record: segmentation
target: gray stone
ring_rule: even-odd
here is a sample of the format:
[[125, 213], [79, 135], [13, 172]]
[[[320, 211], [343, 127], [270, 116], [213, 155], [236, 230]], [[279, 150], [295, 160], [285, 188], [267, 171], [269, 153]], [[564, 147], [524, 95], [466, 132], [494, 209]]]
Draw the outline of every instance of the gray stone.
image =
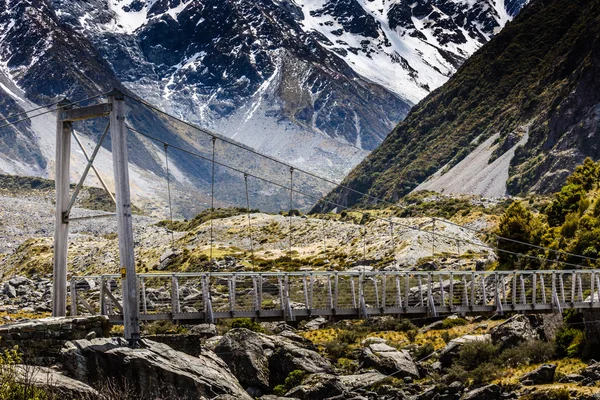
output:
[[309, 321], [305, 324], [304, 329], [310, 331], [321, 329], [323, 326], [327, 324], [327, 320], [323, 317], [319, 317]]
[[243, 389], [224, 363], [212, 352], [204, 350], [198, 358], [174, 350], [163, 344], [144, 339], [140, 349], [129, 348], [125, 340], [118, 338], [102, 338], [91, 340], [78, 340], [67, 343], [61, 354], [61, 363], [71, 376], [85, 383], [92, 384], [106, 378], [111, 378], [119, 380], [125, 379], [131, 383], [139, 396], [149, 398], [158, 393], [167, 398], [196, 399], [203, 397], [213, 398], [217, 395], [243, 400], [251, 400], [250, 396]]
[[569, 374], [562, 377], [557, 381], [560, 383], [577, 383], [582, 381], [586, 378], [584, 376], [577, 374]]
[[217, 335], [218, 333], [217, 329], [215, 324], [210, 324], [206, 323], [204, 324], [199, 324], [192, 327], [189, 331], [190, 334], [199, 335], [206, 337], [212, 337]]
[[289, 373], [295, 370], [300, 370], [310, 373], [318, 373], [330, 371], [331, 366], [321, 355], [301, 343], [279, 336], [270, 336], [254, 332], [247, 329], [240, 328], [230, 330], [221, 339], [215, 348], [215, 353], [225, 361], [233, 373], [244, 386], [255, 386], [266, 390], [284, 382]]
[[96, 338], [97, 336], [96, 332], [94, 331], [92, 331], [88, 333], [85, 337], [86, 340], [91, 340]]
[[581, 373], [581, 374], [584, 378], [588, 378], [596, 381], [600, 381], [600, 363], [598, 362], [593, 362], [595, 363], [590, 363]]
[[408, 377], [419, 378], [420, 375], [417, 367], [409, 352], [405, 350], [399, 350], [384, 343], [371, 343], [363, 349], [359, 357], [359, 361], [363, 368], [373, 368], [385, 374], [393, 374], [397, 377]]
[[11, 285], [7, 282], [5, 282], [3, 288], [3, 293], [9, 297], [10, 298], [14, 298], [17, 296], [16, 289]]
[[290, 390], [286, 395], [286, 397], [294, 397], [303, 400], [322, 400], [343, 394], [344, 392], [344, 386], [336, 376], [330, 374], [320, 373], [318, 374], [313, 374], [307, 377], [302, 384]]
[[354, 375], [349, 375], [339, 376], [339, 380], [344, 387], [346, 391], [352, 391], [358, 388], [363, 387], [371, 386], [384, 380], [388, 377], [388, 376], [376, 371], [371, 371], [360, 374]]
[[545, 364], [530, 372], [523, 375], [520, 379], [521, 383], [528, 385], [524, 382], [530, 381], [532, 385], [541, 384], [549, 384], [554, 382], [554, 378], [557, 365], [553, 364]]
[[41, 388], [50, 390], [54, 394], [68, 399], [81, 398], [91, 399], [100, 398], [99, 393], [91, 387], [81, 382], [66, 376], [54, 369], [36, 366], [26, 365], [15, 365], [15, 371], [17, 380]]
[[495, 345], [499, 345], [501, 349], [506, 349], [512, 347], [529, 340], [539, 339], [539, 336], [532, 326], [528, 317], [522, 314], [517, 314], [501, 324], [496, 326], [490, 330], [492, 341]]
[[493, 385], [487, 385], [468, 392], [462, 397], [462, 400], [497, 400], [501, 398], [501, 390], [500, 386], [491, 384]]

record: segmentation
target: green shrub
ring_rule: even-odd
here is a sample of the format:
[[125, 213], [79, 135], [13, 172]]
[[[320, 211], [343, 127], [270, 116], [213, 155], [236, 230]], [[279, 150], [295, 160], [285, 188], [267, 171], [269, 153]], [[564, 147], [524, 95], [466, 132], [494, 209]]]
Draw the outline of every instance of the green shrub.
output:
[[352, 344], [365, 337], [368, 333], [368, 329], [358, 326], [357, 326], [352, 329], [345, 329], [337, 331], [337, 340], [341, 342], [341, 343]]
[[554, 345], [551, 343], [538, 340], [532, 340], [520, 344], [516, 346], [503, 351], [499, 358], [501, 365], [516, 367], [522, 365], [526, 365], [546, 362], [552, 359], [554, 355]]
[[424, 359], [432, 354], [435, 350], [434, 345], [430, 342], [428, 342], [422, 346], [418, 347], [415, 351], [413, 355], [414, 359], [418, 361]]
[[450, 329], [457, 326], [463, 326], [468, 324], [467, 320], [463, 318], [448, 318], [443, 320], [441, 326], [434, 328], [437, 330], [445, 330]]
[[180, 325], [177, 325], [170, 321], [166, 320], [156, 321], [144, 324], [143, 329], [145, 333], [150, 335], [171, 334], [184, 334], [188, 332], [186, 328]]
[[276, 385], [273, 389], [273, 394], [275, 394], [277, 396], [284, 396], [287, 391], [284, 385], [282, 384], [278, 384], [280, 385]]
[[239, 328], [243, 328], [256, 332], [261, 333], [265, 333], [265, 329], [260, 325], [260, 323], [253, 321], [249, 318], [236, 318], [238, 319], [234, 319], [231, 323], [231, 327], [232, 329]]
[[486, 362], [477, 366], [476, 368], [469, 372], [469, 377], [475, 385], [479, 385], [488, 383], [495, 379], [499, 377], [501, 369], [499, 365], [493, 362]]
[[498, 353], [498, 347], [494, 345], [488, 340], [484, 340], [480, 341], [474, 341], [463, 344], [459, 352], [458, 364], [464, 367], [466, 370], [471, 371], [478, 367], [481, 363], [482, 364], [494, 361]]
[[559, 330], [556, 335], [555, 342], [555, 353], [557, 357], [574, 356], [578, 355], [583, 341], [584, 337], [583, 331], [573, 328], [566, 326], [562, 326]]
[[331, 340], [333, 341], [325, 342], [324, 347], [325, 351], [329, 356], [332, 359], [336, 362], [341, 358], [351, 358], [350, 350], [348, 343], [344, 343], [337, 340]]

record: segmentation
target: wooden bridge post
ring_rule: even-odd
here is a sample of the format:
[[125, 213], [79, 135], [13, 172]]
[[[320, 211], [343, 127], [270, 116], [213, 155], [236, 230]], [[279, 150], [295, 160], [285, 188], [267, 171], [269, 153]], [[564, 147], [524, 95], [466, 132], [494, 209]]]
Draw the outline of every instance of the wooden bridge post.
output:
[[110, 125], [115, 184], [119, 249], [121, 268], [123, 306], [124, 320], [124, 336], [132, 345], [136, 345], [140, 338], [140, 327], [137, 280], [135, 265], [134, 245], [128, 164], [128, 154], [125, 121], [125, 105], [123, 93], [114, 89], [109, 95], [109, 103], [113, 106], [109, 116]]
[[53, 317], [57, 317], [66, 316], [67, 290], [67, 263], [68, 241], [68, 216], [70, 180], [70, 162], [72, 122], [63, 121], [63, 115], [64, 111], [71, 108], [70, 104], [66, 99], [58, 103], [57, 116], [56, 145], [56, 166], [55, 177], [56, 197], [55, 220], [54, 249], [53, 284], [53, 299], [52, 313]]
[[179, 291], [179, 283], [177, 275], [173, 275], [171, 280], [172, 284], [171, 313], [175, 314], [180, 312]]
[[71, 304], [71, 316], [76, 316], [78, 315], [77, 304], [77, 297], [76, 282], [75, 277], [72, 277], [70, 283]]
[[147, 314], [147, 299], [145, 283], [145, 279], [142, 277], [140, 278], [141, 284], [141, 292], [143, 309], [143, 313], [146, 314]]
[[99, 294], [100, 298], [99, 301], [100, 315], [107, 315], [106, 299], [105, 292], [106, 289], [105, 284], [105, 279], [103, 275], [102, 277], [101, 275], [99, 285], [100, 283]]

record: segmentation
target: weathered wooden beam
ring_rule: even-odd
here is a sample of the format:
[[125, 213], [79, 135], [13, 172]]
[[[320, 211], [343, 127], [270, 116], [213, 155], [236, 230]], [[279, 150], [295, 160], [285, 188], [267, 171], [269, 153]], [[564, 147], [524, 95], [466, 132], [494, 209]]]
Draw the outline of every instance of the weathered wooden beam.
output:
[[63, 110], [60, 114], [62, 120], [66, 122], [71, 122], [84, 120], [88, 119], [101, 117], [108, 116], [112, 110], [112, 105], [108, 103], [99, 104], [90, 106], [75, 108]]
[[55, 220], [54, 248], [53, 289], [52, 316], [57, 317], [66, 316], [67, 292], [67, 263], [68, 241], [68, 222], [66, 218], [68, 211], [69, 199], [70, 177], [71, 132], [72, 128], [71, 123], [63, 120], [61, 116], [63, 112], [68, 111], [68, 101], [64, 100], [58, 104], [57, 119], [56, 142], [56, 166], [55, 177], [56, 197]]
[[109, 94], [109, 103], [113, 105], [110, 114], [110, 127], [111, 135], [116, 199], [117, 219], [122, 286], [124, 317], [124, 336], [132, 345], [136, 345], [140, 338], [140, 326], [137, 281], [135, 266], [134, 244], [132, 220], [132, 213], [129, 178], [127, 141], [125, 123], [125, 106], [124, 95], [119, 90], [115, 90]]

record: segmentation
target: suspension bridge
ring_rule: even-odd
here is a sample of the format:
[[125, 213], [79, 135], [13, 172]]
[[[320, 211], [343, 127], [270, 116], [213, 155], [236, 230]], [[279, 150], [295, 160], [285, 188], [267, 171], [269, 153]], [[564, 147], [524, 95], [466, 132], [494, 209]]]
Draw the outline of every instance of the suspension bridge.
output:
[[[527, 259], [543, 268], [533, 271], [341, 271], [201, 273], [140, 274], [136, 271], [128, 161], [127, 134], [136, 134], [162, 145], [164, 150], [168, 195], [169, 218], [173, 219], [169, 158], [175, 151], [210, 163], [210, 211], [215, 209], [215, 167], [223, 168], [243, 178], [247, 213], [247, 231], [253, 260], [254, 252], [248, 183], [249, 177], [272, 186], [289, 194], [287, 250], [291, 260], [293, 252], [293, 213], [295, 196], [303, 196], [313, 202], [322, 201], [339, 211], [348, 207], [321, 198], [294, 183], [298, 174], [336, 186], [386, 205], [396, 205], [291, 165], [173, 116], [135, 97], [114, 90], [74, 102], [62, 101], [45, 106], [49, 109], [30, 116], [44, 107], [11, 116], [0, 121], [0, 128], [50, 112], [57, 112], [56, 153], [56, 219], [54, 240], [53, 317], [66, 316], [69, 300], [71, 314], [102, 314], [125, 325], [125, 337], [133, 342], [138, 341], [140, 321], [169, 320], [180, 322], [213, 322], [218, 319], [244, 317], [293, 321], [299, 319], [320, 316], [335, 318], [365, 318], [381, 315], [438, 317], [447, 314], [495, 314], [509, 312], [561, 312], [566, 309], [600, 309], [600, 270], [588, 269], [597, 259], [525, 243], [434, 218], [420, 225], [411, 225], [394, 219], [363, 213], [389, 225], [389, 241], [395, 250], [396, 227], [427, 233], [431, 239], [432, 258], [436, 258], [436, 241], [449, 241], [457, 244], [459, 258], [461, 243], [476, 246], [484, 250], [512, 255], [518, 260]], [[67, 283], [68, 226], [80, 219], [116, 217], [117, 218], [120, 264], [119, 275], [75, 276]], [[126, 101], [137, 102], [206, 136], [211, 141], [210, 154], [162, 140], [149, 132], [134, 128], [125, 120]], [[86, 178], [91, 170], [116, 204], [116, 214], [105, 214], [88, 217], [72, 217], [70, 213]], [[288, 173], [288, 182], [276, 181], [250, 166], [246, 168], [215, 157], [216, 142], [221, 142], [275, 163]], [[107, 117], [109, 121], [91, 154], [86, 151], [73, 128], [74, 122]], [[108, 133], [111, 137], [115, 191], [114, 197], [93, 163]], [[74, 190], [70, 191], [71, 137], [75, 140], [88, 162]], [[472, 240], [453, 236], [439, 229], [441, 221], [471, 231], [487, 240]], [[500, 245], [501, 241], [517, 243], [540, 252], [534, 255], [509, 251]], [[209, 221], [210, 261], [213, 262], [214, 231], [212, 217]], [[107, 102], [85, 106], [76, 105], [107, 96]]]

